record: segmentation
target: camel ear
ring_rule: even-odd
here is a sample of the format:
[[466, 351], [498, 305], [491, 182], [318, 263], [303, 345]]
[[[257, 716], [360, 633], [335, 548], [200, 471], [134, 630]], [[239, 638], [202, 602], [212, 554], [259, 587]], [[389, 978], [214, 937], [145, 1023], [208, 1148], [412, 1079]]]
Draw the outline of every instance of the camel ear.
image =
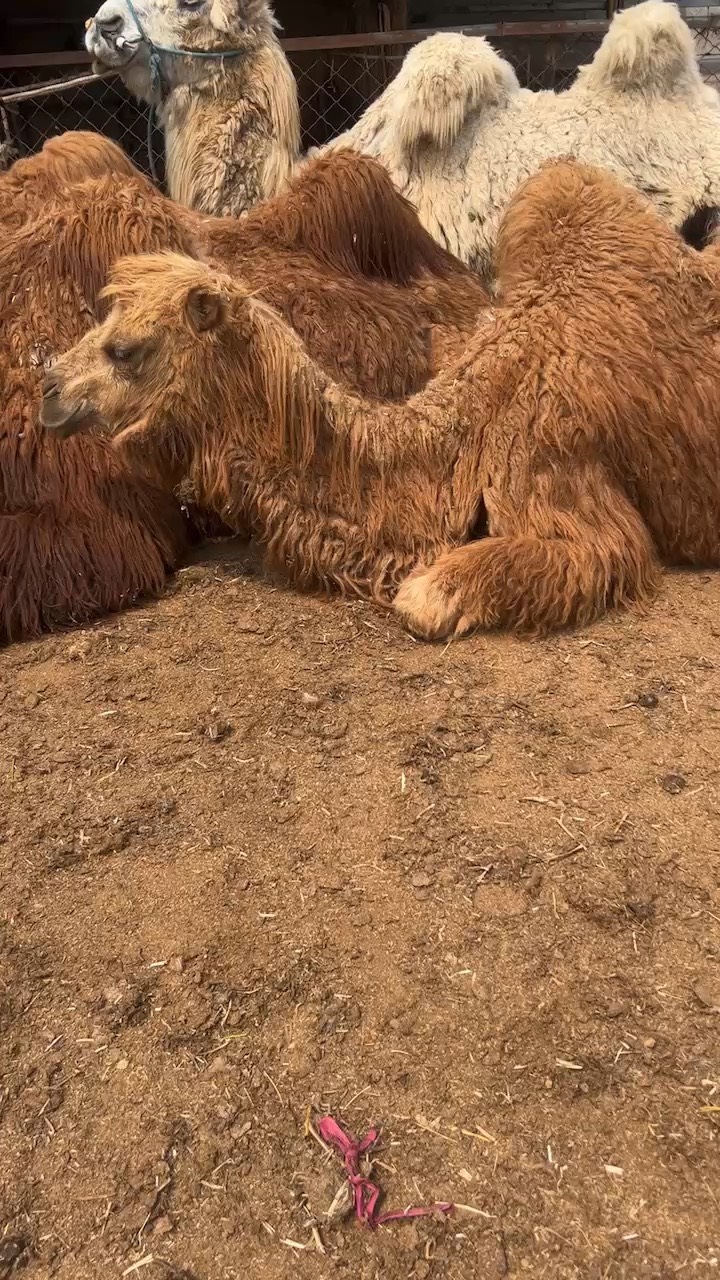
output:
[[197, 286], [190, 289], [186, 302], [186, 309], [187, 317], [192, 328], [199, 333], [204, 333], [217, 327], [225, 320], [226, 308], [226, 303], [222, 294], [217, 290], [202, 286]]
[[264, 29], [268, 21], [272, 29], [280, 26], [268, 5], [268, 0], [212, 0], [210, 11], [210, 22], [216, 30], [227, 35], [240, 38], [248, 32], [260, 28]]
[[212, 26], [217, 30], [229, 34], [237, 24], [238, 16], [238, 5], [237, 0], [214, 0], [210, 10], [210, 19]]

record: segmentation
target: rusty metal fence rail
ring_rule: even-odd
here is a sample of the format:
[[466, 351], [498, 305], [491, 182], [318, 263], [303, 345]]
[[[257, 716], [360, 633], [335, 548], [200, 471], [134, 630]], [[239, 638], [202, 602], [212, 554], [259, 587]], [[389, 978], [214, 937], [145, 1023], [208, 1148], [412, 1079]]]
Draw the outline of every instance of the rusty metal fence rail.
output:
[[[304, 146], [320, 145], [349, 127], [395, 75], [409, 47], [431, 32], [415, 31], [287, 40], [283, 43], [298, 83]], [[129, 96], [119, 79], [97, 81], [48, 95], [43, 94], [4, 104], [0, 119], [4, 131], [8, 129], [17, 154], [29, 154], [39, 149], [47, 138], [70, 129], [93, 129], [118, 141], [141, 169], [148, 170], [147, 141], [148, 109]], [[484, 34], [514, 66], [522, 84], [530, 88], [562, 90], [572, 84], [579, 66], [589, 61], [608, 27], [603, 22], [504, 24], [463, 29], [469, 34]], [[0, 58], [0, 97], [24, 89], [86, 75], [90, 71], [87, 55], [68, 53]], [[704, 78], [720, 90], [720, 29], [705, 20], [691, 20]], [[163, 144], [161, 132], [153, 130], [152, 145], [158, 173], [162, 176]]]

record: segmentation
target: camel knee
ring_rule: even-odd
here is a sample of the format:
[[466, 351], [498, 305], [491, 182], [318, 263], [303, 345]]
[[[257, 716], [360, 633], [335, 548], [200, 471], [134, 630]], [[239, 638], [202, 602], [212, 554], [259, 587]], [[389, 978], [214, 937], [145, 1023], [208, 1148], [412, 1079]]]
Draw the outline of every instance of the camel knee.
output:
[[415, 570], [402, 584], [393, 603], [393, 608], [407, 629], [414, 635], [427, 640], [435, 640], [458, 634], [463, 634], [474, 625], [463, 613], [461, 598], [461, 593], [449, 587], [443, 580], [436, 566]]

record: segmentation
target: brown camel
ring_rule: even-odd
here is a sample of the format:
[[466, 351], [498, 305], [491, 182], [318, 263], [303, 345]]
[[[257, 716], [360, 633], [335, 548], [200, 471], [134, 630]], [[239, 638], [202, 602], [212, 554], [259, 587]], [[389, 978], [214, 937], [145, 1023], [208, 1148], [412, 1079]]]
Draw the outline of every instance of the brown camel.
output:
[[[58, 351], [77, 341], [97, 318], [97, 293], [108, 268], [86, 222], [73, 216], [68, 195], [66, 213], [30, 220], [0, 242], [0, 374], [5, 395], [0, 423], [0, 641], [24, 638], [59, 625], [81, 624], [104, 612], [120, 609], [144, 593], [158, 592], [187, 547], [187, 534], [178, 502], [141, 476], [132, 474], [104, 439], [89, 437], [76, 440], [68, 454], [38, 428], [36, 409], [43, 373]], [[127, 212], [118, 242], [131, 250], [174, 244], [176, 250], [193, 251], [192, 241], [157, 210], [147, 219], [141, 207]], [[114, 190], [115, 178], [104, 178], [108, 194]]]
[[[39, 436], [33, 405], [43, 370], [101, 316], [100, 291], [116, 255], [166, 249], [210, 256], [231, 271], [243, 266], [255, 283], [301, 332], [313, 353], [338, 378], [372, 396], [401, 396], [426, 382], [448, 343], [462, 342], [486, 296], [477, 280], [434, 244], [380, 168], [371, 161], [325, 160], [305, 172], [291, 192], [242, 221], [206, 219], [173, 204], [137, 173], [127, 174], [125, 156], [101, 138], [96, 163], [104, 156], [106, 176], [52, 192], [53, 175], [64, 167], [69, 182], [82, 174], [72, 167], [77, 151], [76, 135], [68, 134], [35, 160], [27, 181], [32, 198], [42, 184], [43, 164], [48, 170], [46, 212], [15, 229], [0, 248], [0, 365], [7, 390], [0, 430], [0, 638], [19, 638], [62, 623], [86, 621], [99, 613], [118, 608], [143, 592], [157, 591], [187, 544], [177, 507], [124, 467], [105, 441], [92, 438], [78, 441], [69, 455]], [[202, 530], [223, 528], [202, 519]]]
[[713, 256], [688, 249], [643, 198], [608, 175], [571, 163], [555, 163], [528, 181], [507, 210], [498, 244], [503, 308], [486, 315], [461, 359], [403, 405], [377, 405], [353, 397], [330, 381], [277, 313], [236, 280], [179, 256], [159, 256], [118, 263], [107, 295], [113, 307], [106, 321], [59, 361], [45, 389], [42, 418], [49, 429], [68, 434], [88, 423], [103, 423], [129, 455], [151, 459], [169, 488], [188, 475], [199, 499], [255, 534], [295, 583], [310, 587], [338, 587], [391, 604], [412, 630], [429, 638], [499, 625], [538, 633], [572, 623], [586, 624], [612, 605], [649, 602], [658, 584], [659, 563], [720, 563], [720, 444], [716, 352], [720, 323], [720, 269]]

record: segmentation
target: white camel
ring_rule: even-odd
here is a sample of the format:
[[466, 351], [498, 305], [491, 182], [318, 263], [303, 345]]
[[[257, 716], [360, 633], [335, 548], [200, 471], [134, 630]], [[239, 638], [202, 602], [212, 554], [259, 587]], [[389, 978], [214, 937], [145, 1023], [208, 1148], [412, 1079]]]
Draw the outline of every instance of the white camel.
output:
[[412, 201], [428, 231], [451, 251], [483, 272], [489, 268], [501, 217], [518, 186], [548, 159], [568, 156], [609, 171], [647, 195], [660, 214], [678, 228], [698, 206], [720, 204], [720, 95], [702, 81], [692, 34], [675, 5], [656, 0], [649, 0], [617, 14], [590, 65], [581, 68], [572, 87], [562, 92], [521, 90], [512, 67], [484, 39], [452, 34], [430, 36], [408, 54], [397, 76], [351, 129], [329, 144], [330, 149], [348, 145], [381, 159], [401, 191]]

